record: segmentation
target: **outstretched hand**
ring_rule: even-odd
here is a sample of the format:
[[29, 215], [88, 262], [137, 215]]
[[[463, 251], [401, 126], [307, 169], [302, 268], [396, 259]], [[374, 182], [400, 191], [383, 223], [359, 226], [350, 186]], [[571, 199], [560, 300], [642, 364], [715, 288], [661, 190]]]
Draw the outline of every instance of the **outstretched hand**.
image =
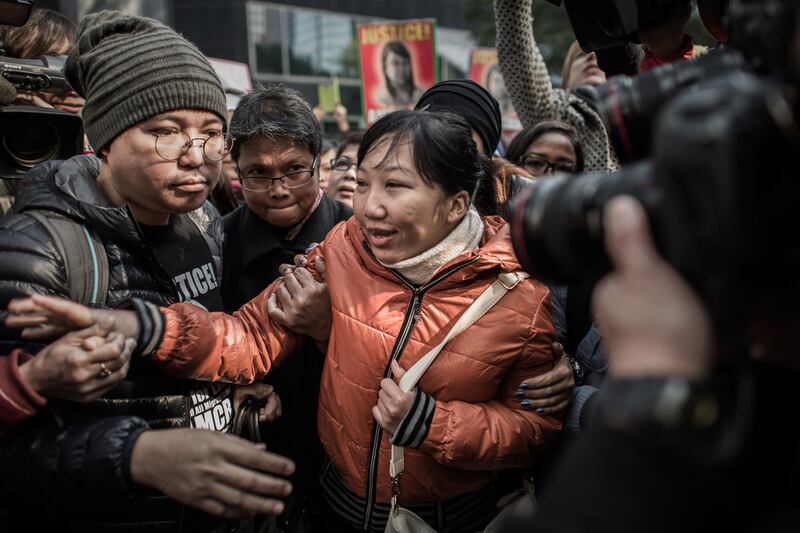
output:
[[137, 483], [157, 489], [178, 501], [214, 515], [232, 519], [249, 517], [255, 514], [278, 515], [286, 508], [281, 500], [291, 494], [292, 486], [285, 478], [294, 472], [295, 466], [291, 460], [267, 451], [264, 444], [254, 444], [235, 436], [197, 429], [180, 428], [143, 432], [134, 445], [130, 465], [131, 477]]
[[30, 297], [11, 301], [8, 306], [9, 315], [5, 322], [7, 327], [22, 329], [22, 338], [35, 341], [52, 339], [65, 333], [90, 327], [97, 322], [90, 308], [69, 300], [39, 295], [34, 295]]
[[78, 303], [65, 299], [39, 295], [34, 295], [27, 298], [12, 300], [8, 306], [9, 315], [5, 321], [5, 325], [10, 328], [22, 329], [21, 337], [26, 340], [37, 341], [53, 339], [68, 332], [87, 328], [108, 318], [113, 318], [114, 330], [127, 338], [137, 338], [139, 331], [139, 324], [135, 313], [131, 311], [119, 310], [92, 309]]

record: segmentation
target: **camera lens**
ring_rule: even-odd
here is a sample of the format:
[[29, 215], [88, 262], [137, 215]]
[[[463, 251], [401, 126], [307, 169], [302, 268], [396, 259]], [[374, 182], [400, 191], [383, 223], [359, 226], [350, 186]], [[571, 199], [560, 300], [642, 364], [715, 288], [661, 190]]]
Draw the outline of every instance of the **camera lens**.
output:
[[53, 121], [45, 117], [26, 116], [12, 118], [5, 124], [0, 140], [5, 153], [13, 165], [20, 170], [26, 170], [46, 161], [53, 159], [58, 155], [61, 147], [61, 136]]
[[697, 60], [668, 64], [639, 75], [634, 78], [624, 76], [614, 77], [605, 84], [596, 88], [596, 109], [605, 124], [611, 141], [621, 161], [627, 162], [643, 158], [651, 153], [652, 134], [654, 123], [664, 106], [680, 91], [692, 86], [704, 79], [712, 78], [719, 74], [733, 70], [744, 70], [746, 65], [740, 52], [733, 50], [720, 50], [711, 53]]
[[623, 194], [634, 196], [642, 202], [649, 213], [653, 213], [658, 202], [653, 165], [650, 160], [632, 165], [624, 170], [613, 174], [595, 173], [577, 176], [559, 175], [541, 178], [533, 185], [521, 193], [513, 211], [511, 227], [512, 240], [516, 254], [526, 271], [541, 279], [562, 284], [576, 283], [594, 279], [608, 271], [611, 266], [604, 251], [602, 217], [605, 206], [612, 197]]

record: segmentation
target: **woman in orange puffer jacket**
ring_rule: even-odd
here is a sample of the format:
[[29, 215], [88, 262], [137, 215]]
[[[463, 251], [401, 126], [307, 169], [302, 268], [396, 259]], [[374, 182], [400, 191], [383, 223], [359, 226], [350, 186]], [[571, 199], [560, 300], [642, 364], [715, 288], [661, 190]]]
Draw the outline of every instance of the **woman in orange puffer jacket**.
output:
[[[440, 531], [479, 531], [492, 519], [501, 489], [496, 478], [503, 469], [531, 466], [561, 428], [558, 419], [520, 408], [518, 389], [522, 381], [552, 369], [555, 332], [549, 310], [550, 295], [546, 285], [531, 279], [523, 280], [479, 320], [447, 344], [413, 391], [403, 394], [391, 378], [409, 368], [446, 336], [464, 310], [502, 273], [521, 269], [510, 242], [508, 225], [498, 217], [481, 218], [471, 205], [479, 184], [488, 182], [488, 162], [479, 156], [467, 123], [456, 115], [401, 110], [381, 119], [367, 132], [361, 146], [353, 218], [336, 226], [308, 258], [324, 257], [333, 322], [328, 341], [319, 402], [318, 431], [329, 461], [321, 474], [322, 491], [333, 514], [328, 530], [384, 531], [392, 492], [389, 470], [390, 443], [407, 447], [399, 501]], [[189, 378], [249, 382], [264, 376], [306, 340], [270, 318], [267, 312], [269, 298], [282, 288], [280, 279], [234, 314], [209, 313], [189, 303], [166, 307], [146, 329], [152, 332], [143, 344], [161, 343], [151, 357], [166, 373]], [[131, 312], [116, 312], [117, 325], [133, 320]], [[139, 306], [139, 321], [146, 320]]]

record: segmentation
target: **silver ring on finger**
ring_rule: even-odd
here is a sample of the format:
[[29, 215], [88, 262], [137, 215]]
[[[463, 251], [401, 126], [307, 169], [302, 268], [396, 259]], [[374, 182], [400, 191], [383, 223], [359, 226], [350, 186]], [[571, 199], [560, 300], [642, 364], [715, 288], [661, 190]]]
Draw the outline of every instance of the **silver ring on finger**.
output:
[[111, 375], [112, 371], [106, 367], [104, 363], [99, 363], [100, 372], [98, 374], [98, 378], [101, 379], [105, 378]]

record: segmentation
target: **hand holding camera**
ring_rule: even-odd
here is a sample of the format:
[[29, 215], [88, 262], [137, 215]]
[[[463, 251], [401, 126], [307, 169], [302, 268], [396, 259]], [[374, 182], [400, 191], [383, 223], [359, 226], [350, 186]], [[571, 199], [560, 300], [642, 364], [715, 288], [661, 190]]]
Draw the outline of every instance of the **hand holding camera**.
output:
[[629, 379], [648, 377], [678, 377], [696, 382], [708, 376], [712, 367], [714, 353], [709, 315], [697, 296], [674, 269], [660, 257], [650, 236], [645, 212], [634, 198], [622, 196], [611, 201], [605, 210], [606, 248], [616, 270], [599, 282], [595, 290], [594, 305], [600, 328], [610, 354], [609, 372], [614, 378]]

